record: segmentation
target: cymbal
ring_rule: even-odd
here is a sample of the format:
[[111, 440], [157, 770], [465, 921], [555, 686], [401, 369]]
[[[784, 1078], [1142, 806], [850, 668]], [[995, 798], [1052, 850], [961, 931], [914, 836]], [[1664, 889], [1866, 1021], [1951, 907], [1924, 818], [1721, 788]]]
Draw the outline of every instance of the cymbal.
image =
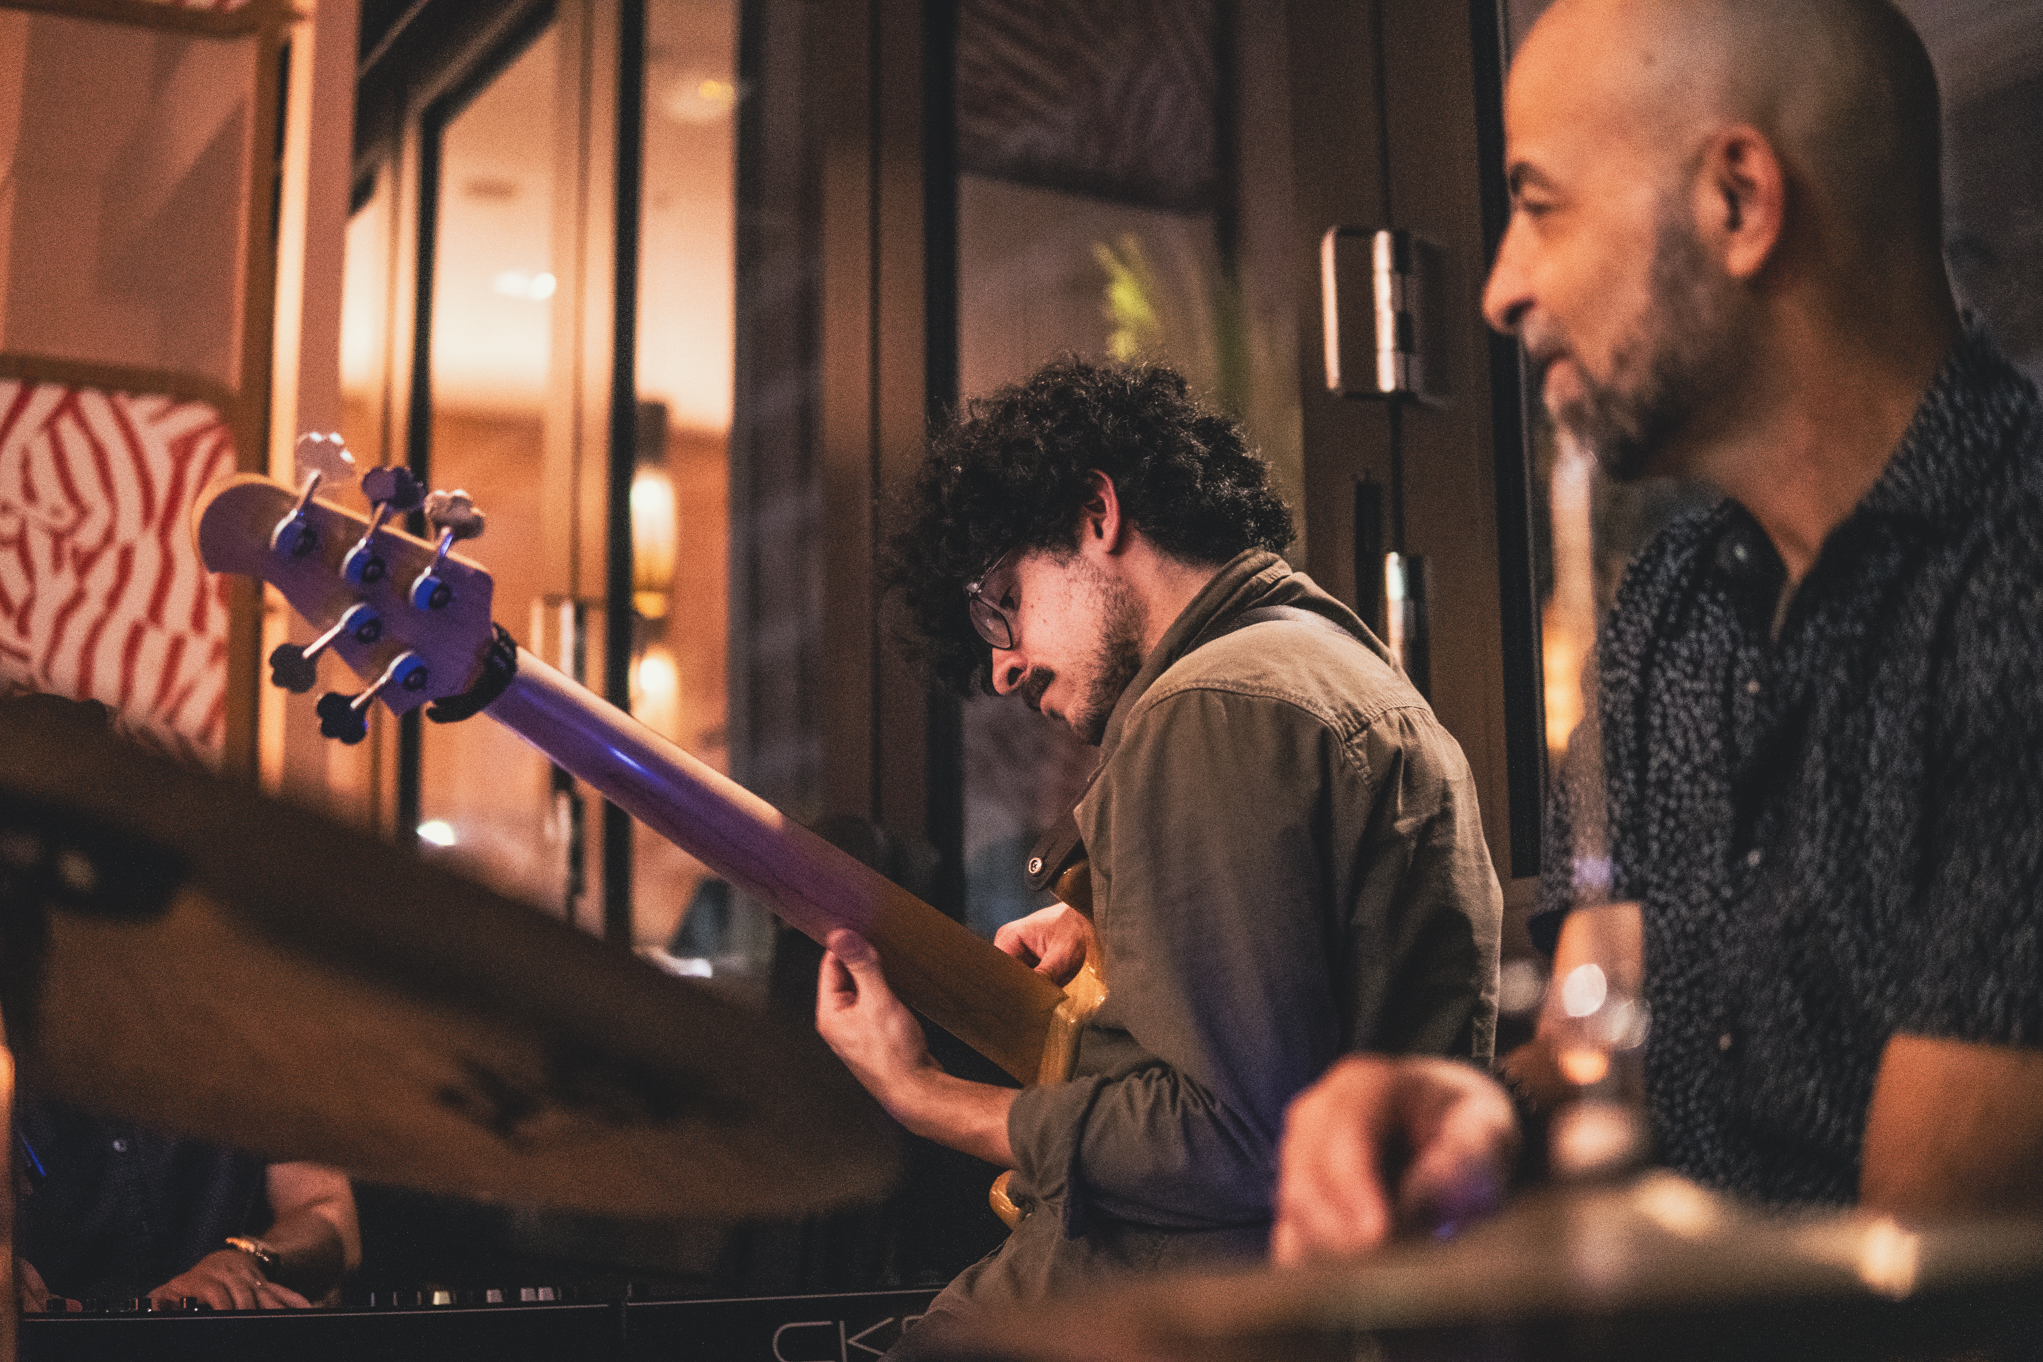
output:
[[812, 1036], [794, 1032], [561, 923], [370, 838], [129, 745], [90, 722], [40, 706], [0, 705], [0, 998], [24, 1086], [44, 1096], [271, 1158], [326, 1163], [370, 1180], [471, 1198], [634, 1217], [719, 1219], [798, 1212], [883, 1195], [893, 1176], [896, 1140], [882, 1113]]
[[[1447, 1242], [1401, 1245], [1356, 1261], [1294, 1269], [1215, 1272], [1156, 1278], [1059, 1303], [1050, 1310], [989, 1320], [960, 1355], [1029, 1359], [1343, 1358], [1370, 1356], [1364, 1337], [1432, 1339], [1418, 1354], [1430, 1357], [1889, 1357], [1910, 1328], [1940, 1343], [1966, 1328], [2043, 1327], [2043, 1222], [2016, 1221], [1909, 1229], [1870, 1213], [1767, 1214], [1664, 1171], [1624, 1182], [1584, 1188], [1548, 1188], [1524, 1196], [1504, 1214]], [[1927, 1314], [1910, 1306], [1962, 1297], [1962, 1309]]]

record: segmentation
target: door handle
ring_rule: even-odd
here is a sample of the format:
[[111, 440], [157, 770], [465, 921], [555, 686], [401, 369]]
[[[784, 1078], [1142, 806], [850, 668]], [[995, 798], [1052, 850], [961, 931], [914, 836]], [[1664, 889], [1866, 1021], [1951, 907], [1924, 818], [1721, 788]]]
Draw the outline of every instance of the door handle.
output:
[[1327, 389], [1343, 397], [1426, 397], [1430, 393], [1425, 355], [1425, 309], [1435, 253], [1430, 244], [1407, 230], [1329, 227], [1321, 242], [1321, 276]]

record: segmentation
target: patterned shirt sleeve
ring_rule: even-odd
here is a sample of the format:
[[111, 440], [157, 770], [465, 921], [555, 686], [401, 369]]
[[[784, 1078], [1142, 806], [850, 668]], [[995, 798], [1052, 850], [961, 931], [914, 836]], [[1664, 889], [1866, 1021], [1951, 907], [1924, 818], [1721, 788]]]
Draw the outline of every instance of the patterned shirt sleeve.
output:
[[1932, 722], [1940, 727], [1922, 813], [1929, 825], [1918, 874], [1923, 888], [1910, 981], [1894, 1023], [1898, 1030], [1999, 1044], [2043, 1044], [2043, 589], [2043, 549], [2024, 541], [1988, 554], [1959, 595]]

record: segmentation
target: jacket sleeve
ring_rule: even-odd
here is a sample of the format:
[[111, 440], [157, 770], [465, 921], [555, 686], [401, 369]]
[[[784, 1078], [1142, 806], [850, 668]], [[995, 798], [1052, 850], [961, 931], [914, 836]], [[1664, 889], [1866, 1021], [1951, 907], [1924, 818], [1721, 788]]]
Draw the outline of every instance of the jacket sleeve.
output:
[[[1285, 1105], [1339, 1053], [1349, 1022], [1340, 965], [1362, 866], [1386, 855], [1409, 863], [1436, 810], [1443, 775], [1422, 758], [1399, 762], [1388, 788], [1368, 760], [1372, 744], [1356, 734], [1340, 734], [1294, 705], [1260, 695], [1197, 687], [1165, 696], [1128, 726], [1086, 820], [1095, 869], [1094, 896], [1110, 994], [1081, 1058], [1082, 1079], [1023, 1091], [1009, 1116], [1010, 1136], [1022, 1176], [1043, 1196], [1066, 1192], [1067, 1229], [1082, 1231], [1089, 1205], [1135, 1223], [1195, 1229], [1267, 1220]], [[1356, 809], [1373, 815], [1361, 828]]]

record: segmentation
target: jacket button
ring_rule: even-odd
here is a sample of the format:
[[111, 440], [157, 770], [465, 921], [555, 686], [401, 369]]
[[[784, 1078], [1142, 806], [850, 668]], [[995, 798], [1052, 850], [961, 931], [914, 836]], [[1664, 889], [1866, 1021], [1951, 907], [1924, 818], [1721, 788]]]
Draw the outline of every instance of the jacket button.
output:
[[1030, 877], [1041, 873], [1043, 866], [1043, 859], [1039, 857], [1031, 857], [1027, 864], [1026, 872]]

